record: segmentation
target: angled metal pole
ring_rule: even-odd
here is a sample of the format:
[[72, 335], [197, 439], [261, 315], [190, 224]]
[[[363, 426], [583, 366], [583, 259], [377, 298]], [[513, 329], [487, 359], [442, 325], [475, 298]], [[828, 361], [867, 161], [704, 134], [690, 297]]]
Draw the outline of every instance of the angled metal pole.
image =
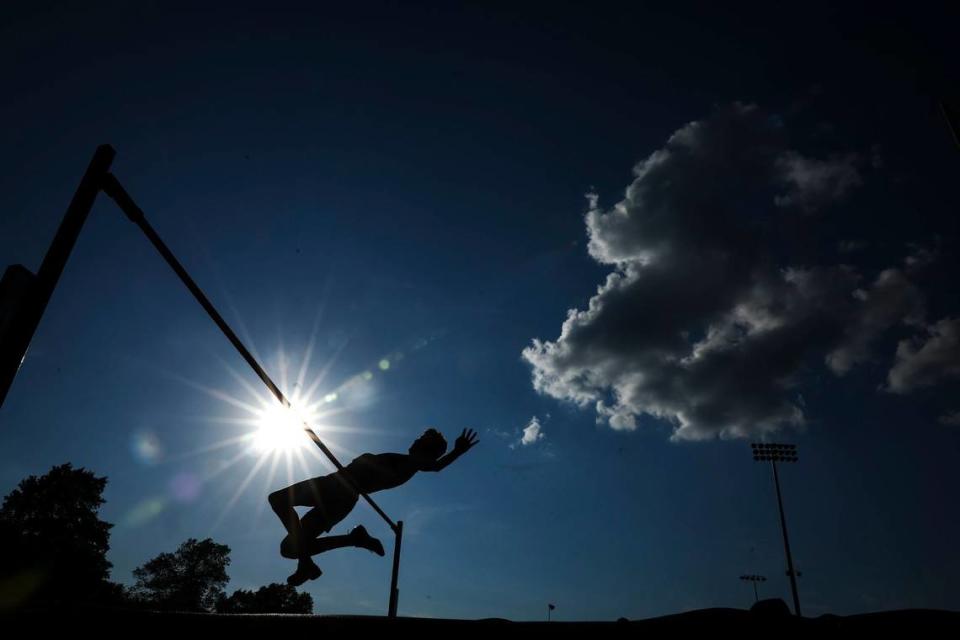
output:
[[9, 334], [5, 333], [0, 350], [0, 407], [18, 370], [79, 235], [93, 205], [103, 177], [108, 172], [115, 155], [114, 149], [108, 145], [101, 145], [95, 152], [68, 207], [33, 282], [27, 275], [19, 278], [30, 290], [16, 302], [15, 319], [10, 323]]
[[790, 548], [779, 482], [776, 460], [771, 460], [776, 489], [781, 524], [790, 581], [795, 611], [797, 618], [802, 616], [796, 580], [796, 572], [795, 572]]
[[[148, 222], [142, 210], [138, 207], [113, 174], [108, 173], [103, 177], [102, 188], [118, 205], [132, 222], [138, 225], [165, 260], [187, 287], [211, 318], [280, 403], [287, 408], [291, 408], [291, 403], [233, 331]], [[302, 429], [339, 471], [343, 471], [344, 467], [335, 456], [320, 439], [308, 424], [304, 420]], [[358, 494], [364, 498], [367, 502], [396, 533], [398, 527], [368, 495], [358, 490], [350, 477], [344, 474], [345, 479]]]

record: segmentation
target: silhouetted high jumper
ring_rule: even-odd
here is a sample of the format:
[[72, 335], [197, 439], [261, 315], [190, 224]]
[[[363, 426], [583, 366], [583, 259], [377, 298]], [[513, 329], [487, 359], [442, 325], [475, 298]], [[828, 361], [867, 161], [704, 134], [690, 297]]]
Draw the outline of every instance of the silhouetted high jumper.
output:
[[[403, 485], [418, 471], [440, 471], [478, 443], [476, 432], [466, 428], [456, 440], [452, 451], [445, 455], [447, 443], [442, 434], [434, 429], [428, 429], [410, 447], [407, 454], [391, 453], [375, 454], [365, 453], [356, 458], [341, 471], [297, 483], [272, 493], [268, 497], [271, 507], [281, 520], [288, 533], [280, 545], [281, 556], [298, 560], [297, 570], [286, 579], [289, 584], [298, 586], [321, 575], [323, 571], [312, 561], [312, 556], [334, 549], [346, 547], [365, 548], [383, 557], [384, 551], [381, 541], [369, 535], [362, 525], [354, 528], [349, 534], [321, 537], [349, 514], [359, 500], [359, 493], [369, 494]], [[314, 507], [300, 519], [294, 506]]]

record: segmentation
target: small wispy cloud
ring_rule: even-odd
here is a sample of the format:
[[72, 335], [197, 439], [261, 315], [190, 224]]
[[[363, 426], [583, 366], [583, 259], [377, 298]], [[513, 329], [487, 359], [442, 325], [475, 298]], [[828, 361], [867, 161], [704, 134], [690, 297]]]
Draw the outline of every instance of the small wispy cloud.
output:
[[846, 240], [838, 243], [838, 248], [841, 253], [852, 253], [861, 251], [867, 248], [868, 244], [865, 240]]
[[[508, 429], [487, 428], [486, 433], [504, 442], [510, 450], [528, 447], [541, 442], [547, 437], [544, 428], [544, 423], [549, 421], [551, 416], [548, 412], [544, 417], [532, 416], [524, 427], [515, 427]], [[537, 447], [544, 455], [548, 453], [544, 447]]]
[[786, 151], [775, 162], [781, 174], [780, 178], [790, 187], [788, 193], [775, 197], [775, 204], [779, 207], [797, 207], [806, 212], [811, 212], [821, 207], [826, 203], [840, 199], [853, 189], [863, 183], [857, 167], [858, 157], [855, 153], [824, 160], [805, 157], [794, 151]]
[[486, 433], [498, 439], [505, 441], [509, 441], [513, 440], [514, 436], [511, 432], [505, 430], [493, 428], [487, 428]]
[[896, 353], [895, 362], [888, 373], [886, 389], [892, 393], [905, 394], [919, 388], [932, 386], [946, 379], [960, 377], [960, 318], [945, 318], [926, 328], [927, 334], [899, 341]]
[[523, 430], [520, 440], [520, 445], [525, 446], [529, 446], [534, 444], [546, 437], [539, 419], [535, 415]]
[[908, 243], [909, 253], [904, 260], [906, 270], [910, 273], [915, 273], [922, 270], [935, 262], [939, 256], [939, 248], [927, 246], [917, 243]]
[[960, 410], [950, 412], [943, 415], [938, 418], [938, 422], [943, 425], [952, 426], [960, 426]]
[[530, 463], [508, 464], [502, 464], [498, 465], [498, 468], [511, 473], [524, 474], [534, 471], [543, 466], [544, 462], [528, 462]]

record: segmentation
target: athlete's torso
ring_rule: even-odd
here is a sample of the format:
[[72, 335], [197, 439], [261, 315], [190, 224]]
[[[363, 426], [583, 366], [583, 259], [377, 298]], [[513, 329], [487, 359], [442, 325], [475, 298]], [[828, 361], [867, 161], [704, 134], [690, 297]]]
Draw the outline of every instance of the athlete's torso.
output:
[[387, 489], [394, 488], [406, 482], [416, 473], [417, 469], [412, 463], [408, 455], [394, 453], [376, 454], [367, 453], [358, 457], [345, 467], [346, 474], [360, 492], [368, 494]]

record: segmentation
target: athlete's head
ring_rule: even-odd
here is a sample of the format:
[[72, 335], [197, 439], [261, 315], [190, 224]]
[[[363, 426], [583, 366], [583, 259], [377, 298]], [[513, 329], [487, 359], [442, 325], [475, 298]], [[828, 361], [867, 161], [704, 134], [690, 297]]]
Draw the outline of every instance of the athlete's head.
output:
[[420, 437], [416, 439], [409, 449], [409, 453], [414, 456], [435, 460], [444, 454], [447, 448], [447, 442], [441, 433], [431, 427], [425, 431]]

